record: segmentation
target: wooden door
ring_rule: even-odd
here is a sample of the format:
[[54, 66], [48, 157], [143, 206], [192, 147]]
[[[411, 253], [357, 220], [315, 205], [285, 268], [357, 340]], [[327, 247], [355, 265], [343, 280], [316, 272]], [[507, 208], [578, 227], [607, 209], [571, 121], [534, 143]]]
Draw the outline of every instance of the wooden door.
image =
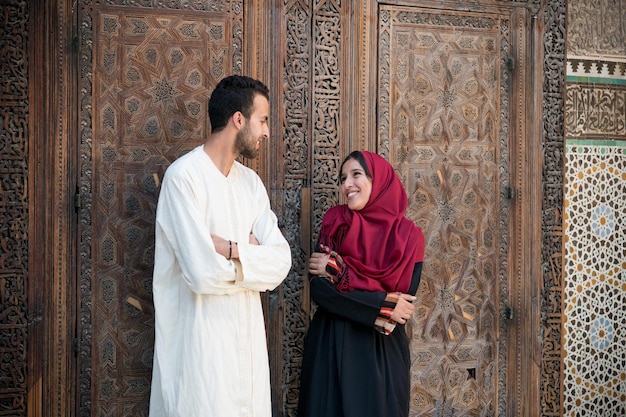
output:
[[500, 98], [510, 88], [504, 78], [502, 38], [500, 17], [465, 13], [381, 7], [379, 44], [382, 79], [380, 92], [379, 143], [402, 177], [410, 197], [408, 216], [424, 229], [427, 241], [424, 273], [418, 296], [411, 342], [413, 386], [411, 406], [413, 415], [497, 415], [498, 384], [501, 366], [499, 335], [502, 329], [499, 311], [501, 285], [507, 274], [507, 246], [500, 243], [508, 233], [509, 208], [502, 191], [507, 188], [511, 167], [508, 159], [509, 137], [501, 129], [509, 122], [506, 101]]
[[151, 293], [154, 246], [154, 218], [160, 183], [165, 169], [174, 159], [203, 142], [209, 130], [207, 103], [210, 91], [223, 76], [242, 72], [242, 2], [213, 3], [212, 10], [115, 6], [84, 1], [80, 17], [81, 66], [80, 79], [80, 169], [78, 198], [80, 202], [80, 299], [78, 416], [148, 416], [154, 336], [154, 310]]
[[[522, 294], [528, 267], [520, 261], [526, 254], [525, 231], [529, 218], [522, 215], [522, 202], [529, 203], [528, 176], [531, 171], [528, 150], [532, 139], [529, 116], [535, 95], [530, 91], [531, 75], [526, 57], [532, 55], [529, 10], [508, 5], [428, 2], [369, 2], [339, 6], [331, 1], [320, 1], [311, 6], [313, 65], [311, 118], [313, 123], [311, 172], [312, 234], [314, 238], [324, 211], [331, 205], [339, 202], [335, 182], [339, 162], [351, 149], [366, 148], [385, 156], [395, 167], [409, 194], [410, 204], [407, 215], [424, 229], [427, 240], [425, 267], [411, 328], [412, 373], [411, 416], [515, 415], [520, 409], [520, 389], [530, 388], [521, 395], [528, 399], [537, 394], [531, 383], [525, 386], [519, 353], [534, 343], [520, 344], [521, 323], [515, 313], [523, 311], [527, 302]], [[527, 318], [530, 326], [539, 324], [531, 311]]]
[[381, 4], [378, 8], [377, 55], [378, 96], [377, 150], [393, 163], [409, 194], [408, 216], [424, 229], [427, 242], [422, 281], [418, 291], [417, 308], [410, 326], [412, 371], [411, 416], [491, 416], [511, 413], [516, 407], [506, 395], [515, 385], [516, 361], [506, 362], [507, 355], [516, 356], [516, 344], [507, 339], [513, 311], [510, 300], [518, 298], [510, 284], [520, 273], [517, 255], [511, 248], [521, 218], [514, 194], [521, 189], [521, 145], [525, 140], [524, 115], [528, 110], [520, 99], [529, 81], [515, 64], [527, 53], [529, 32], [526, 13], [504, 9], [451, 10]]
[[[375, 1], [340, 3], [322, 0], [308, 3], [289, 3], [284, 12], [287, 49], [284, 53], [285, 139], [292, 145], [286, 149], [286, 180], [300, 196], [303, 220], [301, 249], [307, 254], [314, 243], [324, 211], [341, 200], [337, 190], [337, 172], [342, 159], [353, 149], [370, 149], [386, 157], [395, 166], [410, 196], [408, 216], [424, 229], [427, 240], [425, 267], [411, 330], [412, 370], [411, 416], [517, 415], [522, 400], [538, 396], [531, 369], [522, 369], [536, 345], [531, 341], [520, 342], [522, 327], [538, 330], [538, 313], [527, 310], [530, 303], [523, 292], [535, 261], [522, 262], [528, 253], [530, 216], [521, 209], [530, 207], [532, 192], [529, 187], [531, 170], [532, 122], [528, 119], [537, 96], [531, 89], [532, 76], [527, 57], [532, 56], [530, 10], [510, 4], [416, 1], [385, 2]], [[301, 355], [302, 318], [297, 303], [310, 312], [306, 285], [287, 283], [296, 301], [285, 300], [288, 322], [286, 368], [285, 391], [285, 409], [293, 416], [297, 400], [297, 365]], [[305, 256], [293, 260], [304, 271]], [[304, 150], [300, 138], [309, 138]]]

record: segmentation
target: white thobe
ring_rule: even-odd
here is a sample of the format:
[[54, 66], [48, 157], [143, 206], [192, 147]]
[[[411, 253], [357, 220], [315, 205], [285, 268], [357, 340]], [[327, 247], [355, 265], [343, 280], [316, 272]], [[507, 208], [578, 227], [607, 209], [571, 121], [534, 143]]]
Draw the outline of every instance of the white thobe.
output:
[[[227, 177], [223, 175], [200, 146], [175, 161], [167, 170], [162, 183], [156, 215], [153, 291], [155, 311], [155, 345], [149, 417], [271, 417], [270, 380], [266, 337], [260, 292], [276, 288], [287, 275], [291, 265], [290, 247], [278, 227], [276, 216], [271, 209], [267, 192], [261, 180], [253, 170], [235, 161]], [[239, 258], [231, 261], [216, 252], [211, 233], [237, 243]], [[254, 234], [260, 245], [249, 244], [249, 233]]]

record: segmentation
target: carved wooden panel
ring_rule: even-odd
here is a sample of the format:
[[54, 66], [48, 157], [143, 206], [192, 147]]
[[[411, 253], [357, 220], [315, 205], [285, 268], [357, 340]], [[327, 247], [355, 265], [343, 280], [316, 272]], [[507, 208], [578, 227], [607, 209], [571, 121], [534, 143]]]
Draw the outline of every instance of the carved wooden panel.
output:
[[[342, 158], [340, 144], [340, 127], [341, 123], [340, 104], [342, 84], [349, 82], [346, 76], [341, 77], [340, 54], [348, 45], [342, 43], [344, 30], [341, 24], [342, 4], [331, 0], [319, 0], [313, 2], [313, 36], [311, 40], [313, 46], [314, 78], [312, 88], [313, 97], [312, 132], [311, 144], [313, 156], [312, 177], [312, 186], [314, 198], [312, 202], [314, 214], [324, 214], [327, 209], [338, 203], [338, 183], [339, 169]], [[321, 216], [314, 216], [313, 228], [317, 233], [321, 222]]]
[[309, 51], [312, 45], [311, 30], [313, 11], [310, 2], [286, 0], [281, 5], [283, 9], [275, 12], [281, 12], [284, 25], [285, 42], [281, 66], [283, 85], [282, 90], [284, 106], [284, 111], [278, 115], [281, 121], [281, 133], [283, 137], [283, 146], [282, 150], [284, 175], [284, 208], [281, 223], [285, 224], [283, 231], [292, 248], [292, 269], [282, 285], [283, 296], [279, 306], [283, 309], [284, 321], [282, 331], [282, 370], [279, 403], [273, 404], [274, 414], [281, 416], [296, 416], [298, 397], [299, 377], [303, 351], [303, 340], [309, 319], [309, 301], [306, 292], [305, 275], [310, 235], [311, 195], [311, 163], [309, 158], [312, 120], [311, 74], [314, 60]]
[[28, 370], [27, 359], [29, 346], [27, 346], [29, 318], [28, 292], [29, 240], [29, 190], [27, 185], [29, 181], [28, 150], [29, 124], [29, 55], [29, 8], [26, 1], [0, 4], [0, 194], [0, 415], [27, 416]]
[[416, 303], [418, 307], [412, 321], [412, 377], [411, 415], [497, 415], [505, 394], [498, 389], [504, 378], [505, 363], [500, 353], [504, 348], [500, 315], [501, 296], [507, 292], [510, 211], [505, 196], [511, 170], [516, 168], [509, 159], [509, 147], [518, 139], [510, 136], [508, 103], [511, 87], [506, 65], [511, 46], [508, 16], [382, 6], [380, 10], [379, 55], [381, 77], [379, 95], [379, 147], [396, 168], [409, 194], [408, 216], [423, 228], [427, 241], [425, 265]]
[[308, 2], [285, 1], [283, 14], [285, 22], [286, 49], [283, 67], [284, 79], [284, 100], [285, 112], [283, 116], [285, 192], [284, 231], [295, 250], [292, 269], [293, 279], [287, 278], [282, 286], [285, 294], [281, 303], [286, 313], [284, 317], [283, 348], [282, 402], [277, 408], [282, 415], [296, 416], [300, 368], [302, 358], [303, 340], [312, 309], [306, 286], [306, 263], [324, 212], [338, 201], [337, 174], [342, 157], [340, 145], [340, 125], [341, 87], [344, 82], [339, 58], [343, 45], [342, 15], [347, 5], [330, 0], [316, 0]]
[[80, 415], [119, 416], [148, 414], [154, 335], [154, 320], [151, 287], [154, 250], [154, 218], [160, 182], [166, 167], [180, 155], [203, 142], [209, 130], [207, 103], [210, 91], [221, 78], [234, 72], [241, 72], [242, 16], [240, 2], [213, 2], [197, 10], [179, 10], [183, 4], [170, 4], [171, 8], [140, 8], [100, 6], [84, 10], [82, 38], [82, 125], [81, 226], [83, 230], [81, 246], [82, 271], [81, 284], [82, 309], [81, 314]]
[[546, 3], [546, 8], [541, 16], [544, 26], [544, 41], [543, 45], [545, 57], [543, 63], [544, 75], [542, 88], [543, 104], [543, 143], [544, 165], [542, 175], [543, 193], [542, 216], [542, 244], [543, 297], [541, 305], [542, 319], [541, 337], [542, 341], [540, 390], [541, 396], [541, 416], [559, 416], [563, 414], [561, 402], [562, 361], [562, 315], [563, 233], [562, 229], [564, 150], [564, 103], [565, 76], [566, 0], [551, 0]]

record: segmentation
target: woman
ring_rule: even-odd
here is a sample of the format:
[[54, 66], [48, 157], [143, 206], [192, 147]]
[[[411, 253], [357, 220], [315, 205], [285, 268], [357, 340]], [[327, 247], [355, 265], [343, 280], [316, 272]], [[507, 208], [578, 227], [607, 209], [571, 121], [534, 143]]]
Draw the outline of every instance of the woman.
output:
[[404, 216], [409, 202], [403, 186], [389, 162], [376, 154], [364, 151], [354, 151], [346, 158], [341, 167], [341, 191], [348, 203], [332, 207], [325, 215], [320, 229], [319, 252], [312, 254], [309, 263], [311, 294], [318, 307], [306, 335], [300, 388], [299, 417], [408, 417], [410, 390], [410, 366], [409, 343], [404, 326], [416, 307], [412, 304], [420, 281], [424, 249], [424, 239], [421, 229]]

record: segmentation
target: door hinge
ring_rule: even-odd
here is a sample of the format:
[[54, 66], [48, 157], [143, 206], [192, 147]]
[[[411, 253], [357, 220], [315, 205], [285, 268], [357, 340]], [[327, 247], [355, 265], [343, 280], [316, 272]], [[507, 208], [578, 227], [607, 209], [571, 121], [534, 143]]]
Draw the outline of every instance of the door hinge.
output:
[[78, 354], [80, 351], [80, 339], [78, 338], [74, 338], [72, 344], [73, 351], [75, 355], [79, 355]]
[[509, 200], [513, 198], [514, 194], [514, 191], [512, 187], [510, 186], [506, 186], [504, 190], [504, 194], [505, 198]]
[[509, 57], [506, 61], [506, 67], [508, 71], [513, 71], [515, 68], [515, 60], [513, 57]]
[[514, 316], [514, 311], [512, 307], [508, 306], [505, 309], [505, 319], [508, 320], [513, 320]]
[[81, 209], [81, 196], [79, 192], [76, 192], [73, 197], [73, 199], [74, 209], [76, 213]]

